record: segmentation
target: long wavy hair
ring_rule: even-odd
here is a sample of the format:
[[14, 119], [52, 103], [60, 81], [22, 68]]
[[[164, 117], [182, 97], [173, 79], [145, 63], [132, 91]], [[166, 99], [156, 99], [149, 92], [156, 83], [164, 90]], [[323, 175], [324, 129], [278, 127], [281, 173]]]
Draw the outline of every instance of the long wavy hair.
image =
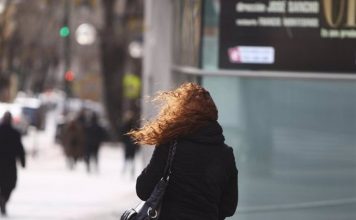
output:
[[137, 143], [152, 145], [162, 144], [186, 135], [191, 133], [203, 126], [210, 121], [216, 121], [218, 118], [218, 112], [215, 104], [208, 91], [199, 85], [194, 83], [184, 83], [175, 90], [160, 92], [154, 97], [153, 102], [158, 103], [160, 108], [158, 115], [152, 120], [147, 122], [140, 128], [136, 130], [132, 130], [126, 134], [130, 135]]

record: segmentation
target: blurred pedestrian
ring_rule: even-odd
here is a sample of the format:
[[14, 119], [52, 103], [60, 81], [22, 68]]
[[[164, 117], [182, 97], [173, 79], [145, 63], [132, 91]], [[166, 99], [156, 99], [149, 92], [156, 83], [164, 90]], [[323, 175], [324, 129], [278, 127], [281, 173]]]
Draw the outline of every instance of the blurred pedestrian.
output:
[[[122, 142], [124, 146], [124, 155], [125, 157], [123, 169], [124, 170], [121, 171], [126, 172], [128, 169], [133, 177], [135, 173], [135, 161], [134, 161], [136, 153], [139, 149], [139, 145], [136, 143], [134, 141], [130, 136], [126, 135], [123, 135]], [[124, 113], [123, 121], [123, 125], [122, 130], [123, 134], [125, 134], [134, 129], [138, 127], [138, 121], [133, 111], [128, 111]]]
[[70, 169], [74, 168], [79, 159], [83, 159], [84, 157], [85, 145], [86, 144], [85, 139], [85, 128], [84, 121], [84, 117], [81, 112], [77, 117], [72, 120], [69, 121], [64, 127], [62, 136], [62, 140], [64, 151], [67, 161], [67, 163]]
[[17, 130], [13, 128], [12, 123], [12, 116], [10, 112], [6, 112], [3, 117], [0, 126], [0, 204], [1, 214], [6, 216], [6, 205], [10, 198], [11, 194], [14, 189], [16, 185], [17, 179], [17, 172], [16, 161], [18, 160], [21, 164], [24, 169], [25, 167], [25, 153], [24, 148], [21, 141], [21, 135]]
[[106, 135], [105, 132], [104, 128], [100, 125], [98, 119], [98, 115], [94, 112], [93, 112], [89, 121], [87, 124], [86, 129], [86, 135], [85, 139], [86, 144], [85, 153], [85, 163], [86, 161], [87, 171], [90, 172], [91, 170], [91, 161], [93, 161], [95, 165], [96, 171], [98, 171], [99, 167], [99, 151], [101, 144], [104, 140]]
[[218, 111], [208, 91], [195, 83], [187, 83], [174, 90], [161, 93], [155, 99], [163, 104], [157, 118], [147, 123], [141, 128], [129, 133], [135, 140], [142, 144], [156, 145], [150, 162], [137, 179], [136, 186], [137, 195], [143, 200], [147, 200], [153, 191], [155, 186], [165, 173], [165, 167], [172, 141], [177, 142], [168, 187], [163, 198], [159, 220], [221, 220], [234, 214], [237, 206], [238, 197], [237, 176], [237, 170], [233, 153], [233, 149], [224, 143], [223, 131], [218, 122]]

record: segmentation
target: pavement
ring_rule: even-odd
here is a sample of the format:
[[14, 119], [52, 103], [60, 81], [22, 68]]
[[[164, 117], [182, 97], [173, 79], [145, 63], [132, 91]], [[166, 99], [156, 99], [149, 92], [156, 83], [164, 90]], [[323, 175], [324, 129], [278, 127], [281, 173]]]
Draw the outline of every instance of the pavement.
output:
[[19, 169], [18, 176], [18, 184], [7, 207], [8, 215], [5, 219], [14, 220], [39, 220], [43, 219], [60, 220], [94, 220], [98, 219], [103, 220], [119, 219], [122, 212], [127, 209], [133, 207], [140, 202], [135, 193], [135, 180], [143, 166], [139, 154], [135, 161], [136, 171], [134, 176], [127, 172], [123, 172], [123, 149], [118, 145], [112, 145], [106, 144], [101, 148], [100, 157], [99, 168], [98, 172], [87, 173], [83, 161], [79, 162], [74, 170], [69, 170], [66, 165], [65, 160], [60, 146], [53, 143], [52, 136], [47, 132], [41, 132], [31, 131], [23, 140], [27, 153], [27, 165], [26, 169]]

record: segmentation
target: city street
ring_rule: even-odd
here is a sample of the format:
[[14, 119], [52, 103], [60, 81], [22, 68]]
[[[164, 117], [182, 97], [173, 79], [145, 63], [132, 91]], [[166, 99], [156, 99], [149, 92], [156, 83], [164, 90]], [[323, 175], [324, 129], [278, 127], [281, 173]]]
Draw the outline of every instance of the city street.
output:
[[[18, 184], [8, 205], [8, 215], [7, 219], [15, 220], [38, 220], [43, 219], [66, 220], [85, 220], [98, 219], [103, 220], [118, 219], [123, 210], [130, 208], [139, 202], [135, 194], [135, 178], [126, 173], [122, 173], [123, 161], [123, 154], [121, 146], [111, 146], [107, 144], [103, 147], [100, 153], [100, 167], [98, 172], [87, 173], [83, 162], [81, 160], [75, 169], [71, 171], [66, 167], [65, 160], [59, 145], [53, 144], [53, 139], [51, 133], [51, 129], [47, 129], [46, 132], [38, 133], [31, 131], [29, 135], [23, 138], [23, 140], [27, 153], [27, 165], [26, 169], [19, 169], [18, 180]], [[136, 158], [136, 169], [138, 172], [141, 166], [140, 159]]]

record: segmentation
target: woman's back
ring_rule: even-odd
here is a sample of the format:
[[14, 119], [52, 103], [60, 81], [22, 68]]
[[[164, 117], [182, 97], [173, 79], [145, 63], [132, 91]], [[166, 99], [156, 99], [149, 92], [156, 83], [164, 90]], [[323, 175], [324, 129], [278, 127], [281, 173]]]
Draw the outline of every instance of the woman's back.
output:
[[[168, 188], [165, 194], [162, 206], [162, 210], [160, 220], [187, 220], [191, 219], [197, 220], [201, 219], [208, 220], [212, 220], [223, 219], [227, 216], [231, 216], [235, 211], [237, 204], [237, 171], [233, 154], [232, 149], [224, 144], [224, 139], [220, 125], [216, 122], [209, 122], [208, 124], [192, 134], [179, 138], [173, 165], [173, 169]], [[148, 198], [158, 180], [162, 177], [169, 149], [169, 144], [156, 147], [150, 163], [138, 178], [136, 187], [138, 196], [145, 201]]]

